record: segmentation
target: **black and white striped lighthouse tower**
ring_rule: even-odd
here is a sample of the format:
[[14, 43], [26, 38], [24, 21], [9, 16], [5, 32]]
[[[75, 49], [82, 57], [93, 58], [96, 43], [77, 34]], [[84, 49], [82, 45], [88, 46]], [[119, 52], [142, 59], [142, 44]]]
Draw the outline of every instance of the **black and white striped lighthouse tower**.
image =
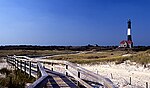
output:
[[127, 37], [127, 41], [130, 41], [131, 45], [128, 47], [132, 48], [133, 46], [132, 38], [131, 33], [131, 20], [129, 19], [127, 23], [128, 23], [128, 24]]
[[127, 39], [128, 41], [132, 41], [131, 32], [131, 20], [129, 18], [128, 22], [128, 26], [127, 35]]

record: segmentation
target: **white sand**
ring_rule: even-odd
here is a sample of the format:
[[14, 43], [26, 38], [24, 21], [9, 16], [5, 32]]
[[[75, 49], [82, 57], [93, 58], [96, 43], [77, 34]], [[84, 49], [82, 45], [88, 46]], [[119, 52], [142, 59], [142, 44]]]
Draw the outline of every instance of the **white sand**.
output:
[[[11, 69], [11, 68], [10, 64], [9, 66], [5, 59], [2, 59], [3, 62], [0, 63], [0, 69], [4, 68]], [[0, 77], [5, 77], [5, 75], [1, 74], [0, 73]]]
[[2, 59], [3, 62], [0, 63], [0, 69], [3, 68], [11, 69], [10, 65], [8, 65], [8, 62], [7, 64], [6, 59]]
[[[99, 74], [112, 80], [115, 84], [117, 86], [120, 88], [145, 88], [146, 86], [146, 82], [148, 82], [149, 86], [149, 88], [150, 88], [150, 68], [144, 68], [143, 66], [139, 65], [135, 64], [137, 65], [131, 65], [127, 63], [123, 63], [121, 64], [116, 65], [114, 64], [107, 64], [99, 65], [101, 64], [97, 65], [81, 65], [81, 67], [82, 67], [89, 70]], [[130, 81], [130, 76], [131, 78], [131, 85], [129, 85]], [[112, 72], [112, 77], [111, 75]]]

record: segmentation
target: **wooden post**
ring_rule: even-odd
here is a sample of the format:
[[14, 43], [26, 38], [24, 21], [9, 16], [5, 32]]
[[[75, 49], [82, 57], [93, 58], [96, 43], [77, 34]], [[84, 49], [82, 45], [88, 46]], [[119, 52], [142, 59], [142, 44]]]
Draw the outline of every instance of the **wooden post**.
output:
[[19, 64], [18, 63], [19, 63], [17, 59], [17, 68], [18, 70], [19, 68]]
[[[68, 65], [66, 65], [66, 71], [68, 70]], [[68, 73], [66, 72], [66, 76], [68, 76]]]
[[29, 62], [29, 77], [31, 77], [31, 62]]
[[[79, 80], [77, 83], [78, 88], [80, 85]], [[80, 72], [78, 72], [78, 78], [80, 78]]]
[[26, 73], [26, 61], [24, 61], [24, 73]]
[[8, 58], [8, 63], [10, 63], [10, 58]]
[[11, 58], [12, 62], [13, 65], [14, 60], [13, 62], [13, 58]]
[[13, 58], [13, 64], [15, 68], [15, 58]]
[[17, 69], [17, 60], [15, 58], [15, 66], [16, 68], [14, 69]]
[[96, 70], [97, 75], [98, 74], [98, 70]]
[[54, 69], [53, 68], [53, 64], [52, 62], [52, 66], [51, 70], [53, 71]]
[[15, 71], [17, 68], [17, 63], [15, 58]]
[[10, 56], [8, 59], [8, 63], [10, 63]]
[[37, 65], [37, 79], [41, 77], [40, 76], [38, 64]]
[[8, 57], [7, 55], [6, 61], [8, 64]]
[[16, 70], [16, 59], [14, 57], [14, 67]]
[[11, 68], [13, 68], [13, 61], [11, 57]]
[[22, 72], [22, 60], [20, 60], [20, 69]]
[[16, 59], [14, 57], [15, 69], [16, 67]]
[[113, 79], [113, 76], [111, 72], [111, 79]]
[[18, 59], [18, 70], [20, 66], [20, 61]]
[[12, 68], [14, 68], [14, 60], [12, 58]]
[[148, 82], [146, 82], [146, 88], [148, 88]]
[[130, 76], [130, 81], [129, 85], [131, 85], [131, 78]]

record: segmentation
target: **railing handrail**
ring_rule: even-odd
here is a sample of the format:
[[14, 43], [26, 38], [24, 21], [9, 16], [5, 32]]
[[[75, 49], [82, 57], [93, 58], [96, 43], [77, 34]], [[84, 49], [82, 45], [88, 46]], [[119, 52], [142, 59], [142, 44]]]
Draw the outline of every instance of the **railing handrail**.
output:
[[[43, 67], [40, 63], [41, 62], [37, 62], [38, 67], [41, 74], [41, 77], [28, 87], [29, 88], [39, 88], [40, 83], [42, 85], [44, 85], [47, 81], [46, 80], [48, 77], [48, 75]], [[45, 83], [45, 81], [46, 81], [46, 82]], [[43, 82], [44, 82], [44, 83], [43, 84]]]
[[[28, 88], [41, 88], [46, 85], [45, 85], [48, 81], [47, 79], [48, 79], [49, 75], [46, 73], [45, 69], [43, 67], [40, 62], [37, 62], [37, 67], [38, 67], [39, 71], [41, 73], [41, 77], [34, 82], [31, 85], [30, 84]], [[8, 58], [14, 58], [14, 60], [13, 59], [11, 59], [11, 61], [14, 64], [15, 61], [15, 58], [18, 62], [19, 58], [21, 57], [21, 58], [23, 57], [23, 58], [26, 58], [26, 56], [7, 56]], [[30, 60], [20, 60], [20, 61], [30, 61]], [[21, 63], [22, 66], [22, 63]], [[19, 65], [20, 66], [20, 64]], [[27, 57], [28, 58], [28, 57]], [[13, 62], [12, 61], [13, 61]], [[32, 67], [32, 66], [31, 67]], [[19, 67], [18, 67], [19, 68]], [[33, 68], [32, 68], [33, 69]], [[22, 69], [21, 69], [22, 70]]]
[[115, 88], [114, 84], [113, 83], [110, 79], [104, 77], [93, 72], [79, 66], [73, 63], [67, 61], [65, 62], [69, 65], [72, 65], [72, 67], [75, 66], [77, 71], [88, 74], [89, 75], [93, 77], [99, 79], [97, 80], [101, 80], [97, 82], [104, 82], [104, 85], [108, 86], [108, 88]]
[[[39, 69], [42, 75], [41, 77], [43, 76], [45, 78], [38, 78], [41, 80], [41, 79], [45, 79], [48, 75], [45, 71], [43, 67], [40, 63], [40, 62], [49, 63], [62, 64], [67, 65], [71, 67], [81, 73], [84, 74], [91, 76], [91, 78], [95, 79], [97, 81], [95, 82], [104, 83], [102, 84], [108, 88], [116, 88], [113, 82], [109, 79], [95, 73], [91, 71], [87, 70], [86, 69], [81, 67], [74, 63], [68, 62], [70, 61], [58, 60], [52, 60], [42, 59], [38, 59], [38, 61], [34, 60], [30, 60], [29, 57], [25, 56], [12, 56], [15, 58], [23, 57], [29, 59], [24, 61], [26, 61], [37, 62]], [[39, 81], [36, 82], [36, 81], [32, 84], [36, 84], [34, 83], [41, 82]]]
[[41, 74], [41, 76], [48, 76], [48, 75], [43, 67], [40, 62], [37, 62], [38, 67]]
[[54, 63], [65, 64], [63, 65], [68, 65], [80, 72], [85, 73], [92, 76], [93, 77], [99, 80], [97, 81], [99, 82], [103, 82], [105, 86], [107, 86], [109, 88], [115, 88], [115, 86], [113, 82], [109, 79], [95, 73], [91, 71], [87, 70], [86, 69], [81, 67], [74, 63], [68, 62], [70, 61], [56, 60], [50, 60], [42, 59], [38, 61], [43, 62]]
[[56, 63], [67, 65], [68, 65], [80, 72], [85, 73], [99, 80], [97, 81], [99, 82], [103, 82], [105, 86], [107, 86], [109, 88], [115, 88], [115, 86], [113, 82], [109, 79], [95, 73], [86, 69], [81, 67], [74, 63], [68, 62], [70, 61], [56, 60], [50, 60], [42, 59], [39, 61], [43, 62]]

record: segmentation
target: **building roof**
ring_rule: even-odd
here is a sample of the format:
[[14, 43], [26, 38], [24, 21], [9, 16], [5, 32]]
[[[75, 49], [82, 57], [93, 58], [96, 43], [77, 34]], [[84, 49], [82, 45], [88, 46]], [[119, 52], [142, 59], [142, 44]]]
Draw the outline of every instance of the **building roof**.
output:
[[126, 44], [124, 43], [130, 44], [134, 43], [133, 42], [129, 40], [130, 41], [124, 40], [123, 40], [119, 43], [122, 44]]
[[120, 44], [124, 44], [128, 42], [126, 40], [122, 40], [120, 43]]

